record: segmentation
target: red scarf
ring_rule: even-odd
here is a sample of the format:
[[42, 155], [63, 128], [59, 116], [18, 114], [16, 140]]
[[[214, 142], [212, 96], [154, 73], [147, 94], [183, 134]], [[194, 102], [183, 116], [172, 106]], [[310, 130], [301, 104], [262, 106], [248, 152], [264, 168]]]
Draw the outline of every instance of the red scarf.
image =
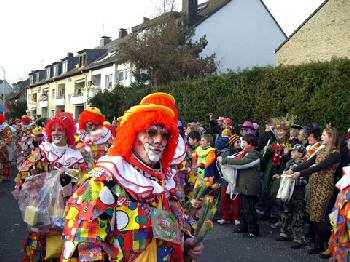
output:
[[240, 159], [244, 158], [248, 155], [248, 151], [253, 150], [256, 148], [253, 146], [249, 145], [247, 146], [233, 158], [236, 159]]

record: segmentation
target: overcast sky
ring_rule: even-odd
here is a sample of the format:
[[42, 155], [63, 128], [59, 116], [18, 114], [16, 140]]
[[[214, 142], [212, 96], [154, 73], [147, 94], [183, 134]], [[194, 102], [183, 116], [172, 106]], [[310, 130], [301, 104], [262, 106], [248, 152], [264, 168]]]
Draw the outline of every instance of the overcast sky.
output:
[[[47, 65], [59, 60], [69, 52], [75, 53], [81, 49], [96, 47], [99, 43], [99, 36], [106, 35], [117, 38], [119, 28], [130, 28], [142, 22], [143, 17], [153, 17], [160, 13], [159, 5], [162, 0], [64, 0], [57, 1], [39, 0], [3, 0], [1, 4], [0, 13], [0, 65], [6, 70], [6, 79], [11, 82], [25, 79], [31, 70], [42, 69]], [[291, 34], [324, 0], [263, 0], [287, 35]], [[176, 9], [181, 9], [181, 0], [176, 0]], [[3, 74], [0, 68], [0, 79], [3, 79]], [[207, 0], [199, 0], [200, 4]]]

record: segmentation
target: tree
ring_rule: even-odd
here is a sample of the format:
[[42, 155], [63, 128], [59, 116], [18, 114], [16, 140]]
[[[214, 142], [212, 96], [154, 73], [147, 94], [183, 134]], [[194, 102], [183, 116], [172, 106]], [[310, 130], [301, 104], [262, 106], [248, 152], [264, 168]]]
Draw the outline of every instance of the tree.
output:
[[134, 67], [134, 75], [137, 81], [143, 83], [148, 81], [154, 86], [165, 85], [173, 81], [185, 80], [199, 78], [215, 73], [216, 69], [215, 58], [215, 54], [204, 57], [199, 56], [208, 43], [205, 36], [196, 41], [193, 41], [194, 29], [186, 25], [184, 17], [178, 12], [170, 11], [154, 19], [148, 21], [146, 25], [137, 29], [137, 31], [130, 35], [129, 40], [120, 46], [120, 55], [124, 61], [129, 61]]

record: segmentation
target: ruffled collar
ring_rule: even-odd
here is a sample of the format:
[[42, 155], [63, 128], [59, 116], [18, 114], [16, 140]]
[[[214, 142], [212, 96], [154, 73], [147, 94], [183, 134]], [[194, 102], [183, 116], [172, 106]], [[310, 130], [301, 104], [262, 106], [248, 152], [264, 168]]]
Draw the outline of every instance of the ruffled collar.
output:
[[51, 163], [60, 165], [68, 167], [73, 165], [78, 162], [82, 162], [83, 161], [83, 157], [80, 152], [79, 150], [73, 149], [68, 146], [68, 145], [61, 147], [57, 146], [52, 143], [46, 142], [44, 142], [39, 146], [42, 151], [43, 152], [46, 159]]
[[[117, 182], [136, 199], [143, 199], [164, 193], [165, 191], [169, 192], [171, 189], [175, 189], [176, 184], [174, 179], [175, 173], [170, 169], [162, 175], [161, 170], [155, 170], [139, 162], [134, 162], [135, 159], [131, 161], [127, 160], [120, 156], [103, 156], [98, 161], [92, 174], [93, 176], [95, 171], [97, 174], [103, 170], [99, 169], [102, 168], [108, 172], [113, 178]], [[164, 179], [164, 189], [160, 179], [163, 175]]]
[[98, 145], [106, 143], [106, 142], [112, 138], [112, 135], [110, 130], [104, 127], [103, 128], [99, 130], [101, 131], [95, 133], [81, 132], [81, 133], [80, 137], [83, 142]]

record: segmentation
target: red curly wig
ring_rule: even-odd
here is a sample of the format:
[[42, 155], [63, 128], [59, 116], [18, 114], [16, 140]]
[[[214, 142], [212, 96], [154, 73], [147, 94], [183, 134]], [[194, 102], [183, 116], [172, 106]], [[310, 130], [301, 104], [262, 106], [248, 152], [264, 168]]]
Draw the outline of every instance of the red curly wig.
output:
[[22, 123], [28, 125], [29, 123], [30, 125], [31, 119], [28, 115], [24, 115], [21, 117], [21, 121]]
[[100, 129], [103, 125], [104, 120], [105, 122], [105, 118], [104, 116], [97, 107], [91, 107], [86, 109], [80, 114], [79, 123], [79, 128], [85, 130], [86, 130], [87, 126], [86, 126], [88, 122], [97, 123]]
[[53, 118], [49, 120], [45, 126], [45, 131], [47, 135], [49, 142], [52, 142], [52, 129], [55, 125], [59, 125], [63, 127], [64, 131], [66, 132], [67, 140], [68, 145], [73, 146], [75, 146], [76, 142], [75, 136], [76, 134], [76, 126], [72, 114], [65, 112], [61, 113], [57, 113]]
[[[169, 132], [170, 136], [161, 160], [163, 168], [168, 168], [173, 160], [178, 141], [179, 132], [177, 127], [178, 121], [176, 115], [171, 106], [164, 106], [172, 113], [172, 117], [163, 110], [145, 108], [143, 112], [141, 105], [141, 110], [129, 115], [125, 121], [118, 125], [117, 131], [117, 135], [114, 142], [114, 148], [110, 149], [109, 155], [114, 156], [122, 156], [126, 159], [130, 159], [133, 149], [134, 143], [138, 133], [146, 130], [153, 125], [159, 125], [164, 127]], [[150, 102], [146, 105], [164, 105], [160, 103], [155, 104], [160, 101]], [[132, 107], [126, 114], [133, 109]], [[174, 109], [175, 105], [173, 105]]]
[[2, 123], [6, 122], [6, 116], [5, 118], [4, 114], [0, 113], [0, 124], [4, 124]]

